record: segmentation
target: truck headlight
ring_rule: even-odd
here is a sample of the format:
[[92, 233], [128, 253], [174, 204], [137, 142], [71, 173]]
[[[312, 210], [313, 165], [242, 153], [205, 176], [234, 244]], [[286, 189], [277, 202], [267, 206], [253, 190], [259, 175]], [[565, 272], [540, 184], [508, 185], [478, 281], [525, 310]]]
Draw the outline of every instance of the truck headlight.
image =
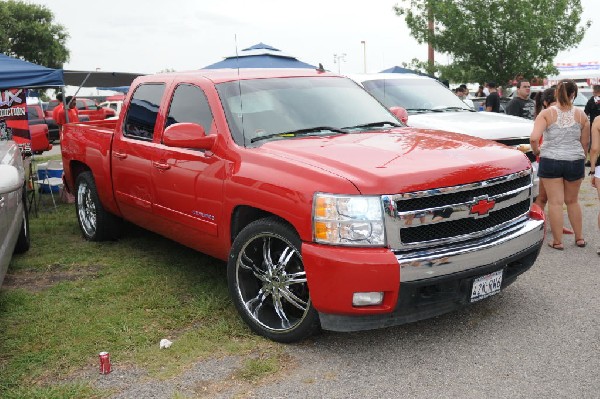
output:
[[380, 197], [372, 196], [345, 196], [320, 193], [316, 193], [313, 202], [313, 235], [315, 242], [329, 244], [355, 246], [385, 246], [385, 234], [382, 204]]

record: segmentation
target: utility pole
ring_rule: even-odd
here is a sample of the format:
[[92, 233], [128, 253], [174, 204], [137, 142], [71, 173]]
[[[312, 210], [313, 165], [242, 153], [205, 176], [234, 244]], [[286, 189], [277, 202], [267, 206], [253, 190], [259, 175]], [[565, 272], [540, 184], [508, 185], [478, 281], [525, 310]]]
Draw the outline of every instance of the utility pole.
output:
[[366, 41], [362, 40], [361, 43], [363, 46], [363, 62], [364, 66], [363, 71], [366, 75], [367, 71], [367, 67], [366, 52]]
[[432, 41], [434, 34], [434, 17], [433, 10], [431, 4], [431, 0], [429, 0], [427, 4], [428, 22], [429, 37], [428, 42], [428, 65], [429, 69], [428, 73], [433, 73], [434, 69], [434, 50], [432, 45]]

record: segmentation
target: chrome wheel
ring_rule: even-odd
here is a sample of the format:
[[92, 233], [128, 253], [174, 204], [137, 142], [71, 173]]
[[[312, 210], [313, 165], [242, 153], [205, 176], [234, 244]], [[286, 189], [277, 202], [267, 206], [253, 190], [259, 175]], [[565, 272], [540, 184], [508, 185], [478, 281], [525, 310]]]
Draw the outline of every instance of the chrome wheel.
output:
[[236, 271], [238, 293], [246, 311], [257, 323], [270, 330], [280, 332], [292, 330], [301, 323], [306, 316], [310, 306], [310, 298], [308, 292], [307, 282], [300, 254], [296, 248], [288, 241], [282, 237], [268, 234], [262, 234], [254, 237], [244, 245], [238, 256]]
[[95, 233], [96, 233], [97, 219], [96, 205], [92, 197], [92, 192], [87, 182], [83, 181], [78, 185], [77, 192], [77, 210], [81, 228], [82, 228], [84, 235], [89, 238], [94, 237]]
[[245, 227], [235, 238], [228, 263], [228, 282], [230, 294], [241, 317], [254, 332], [275, 341], [288, 343], [305, 339], [319, 330], [320, 326], [318, 313], [312, 305], [300, 249], [301, 241], [296, 231], [287, 222], [275, 217], [270, 217], [254, 221]]
[[117, 238], [119, 233], [120, 220], [110, 213], [105, 210], [100, 201], [94, 178], [91, 172], [86, 171], [79, 174], [76, 180], [76, 202], [75, 207], [81, 231], [85, 239], [92, 241], [103, 241]]

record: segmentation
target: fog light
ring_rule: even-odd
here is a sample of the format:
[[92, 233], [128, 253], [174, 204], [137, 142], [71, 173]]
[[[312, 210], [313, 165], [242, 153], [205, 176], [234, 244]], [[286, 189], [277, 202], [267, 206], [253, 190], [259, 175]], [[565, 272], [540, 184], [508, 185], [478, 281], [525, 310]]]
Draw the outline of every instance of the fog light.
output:
[[383, 292], [358, 292], [353, 294], [353, 306], [361, 306], [380, 305], [383, 300]]

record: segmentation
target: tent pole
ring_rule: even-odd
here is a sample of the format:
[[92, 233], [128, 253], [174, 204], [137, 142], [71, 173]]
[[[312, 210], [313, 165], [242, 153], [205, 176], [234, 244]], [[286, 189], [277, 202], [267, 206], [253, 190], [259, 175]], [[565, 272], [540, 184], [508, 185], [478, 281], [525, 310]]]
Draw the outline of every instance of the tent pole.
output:
[[73, 96], [74, 97], [76, 97], [81, 88], [83, 87], [91, 75], [92, 72], [88, 72], [87, 76], [85, 78], [81, 84], [80, 83], [79, 87]]
[[[73, 97], [72, 101], [74, 101], [75, 100], [77, 95], [80, 90], [84, 85], [88, 79], [91, 75], [91, 72], [88, 72], [87, 76], [85, 78], [78, 88]], [[66, 123], [69, 123], [68, 110], [69, 109], [65, 107], [65, 113]], [[66, 99], [63, 93], [63, 101], [67, 100]]]
[[[69, 123], [69, 119], [68, 110], [66, 102], [66, 99], [65, 86], [61, 86], [61, 90], [63, 99], [62, 100], [63, 106], [63, 110], [65, 110], [65, 119], [66, 123]], [[60, 132], [59, 133], [60, 135]]]

